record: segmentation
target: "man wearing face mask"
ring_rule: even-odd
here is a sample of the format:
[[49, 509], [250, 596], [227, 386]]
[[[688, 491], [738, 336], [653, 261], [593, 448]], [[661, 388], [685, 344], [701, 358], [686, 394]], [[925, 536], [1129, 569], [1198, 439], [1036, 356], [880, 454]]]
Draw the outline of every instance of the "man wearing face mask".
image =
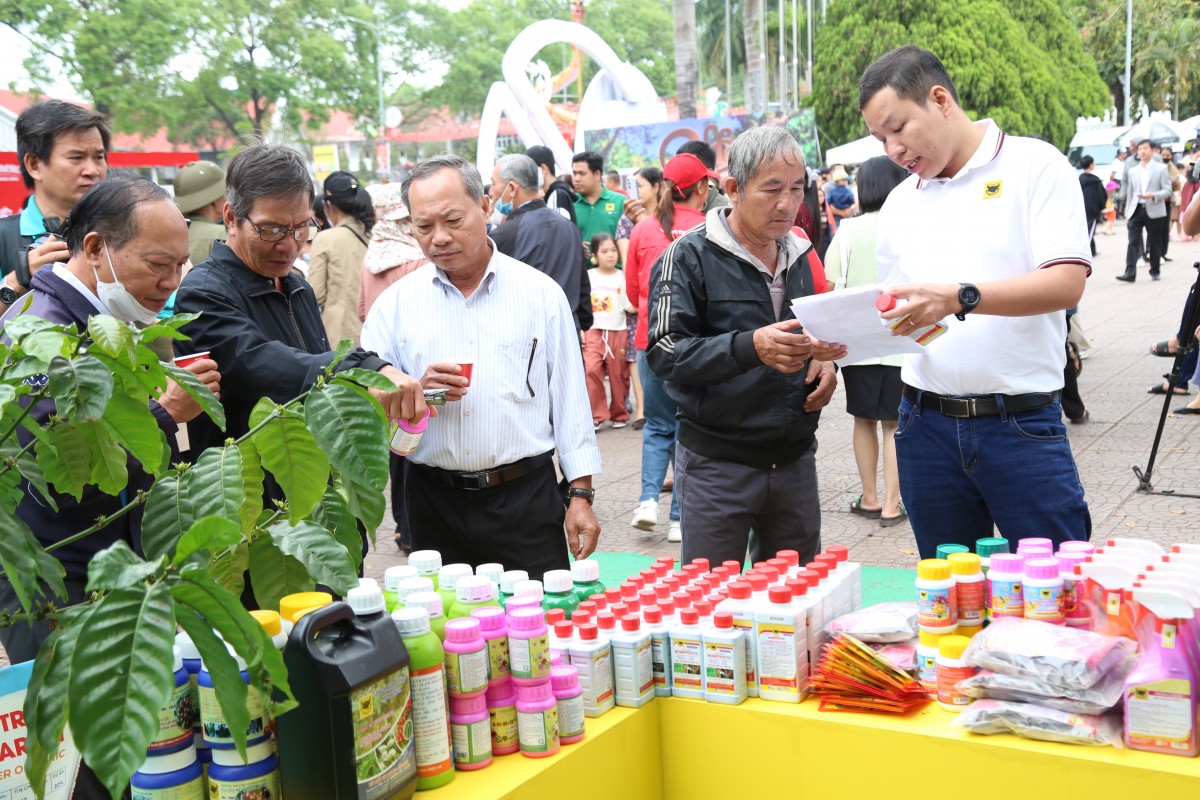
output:
[[[22, 312], [20, 303], [0, 318], [0, 327], [22, 313], [86, 331], [90, 317], [104, 313], [128, 322], [152, 323], [180, 281], [181, 270], [189, 255], [188, 230], [184, 219], [165, 190], [140, 177], [119, 173], [96, 185], [75, 205], [62, 235], [70, 259], [46, 267], [32, 275], [30, 305]], [[44, 547], [90, 527], [98, 517], [113, 515], [125, 502], [92, 486], [85, 487], [81, 499], [55, 493], [57, 512], [43, 500], [38, 491], [23, 481], [17, 514], [28, 524]], [[70, 603], [82, 601], [89, 563], [96, 553], [119, 540], [139, 549], [141, 510], [136, 510], [115, 519], [100, 532], [57, 550], [54, 554], [63, 564]], [[175, 437], [179, 425], [200, 415], [200, 407], [171, 380], [165, 391], [148, 405], [172, 449], [172, 461], [178, 460]], [[0, 639], [11, 663], [32, 659], [49, 634], [49, 623], [32, 626], [22, 623], [0, 630]], [[216, 394], [221, 380], [214, 360], [202, 359], [186, 367]], [[126, 495], [151, 488], [152, 480], [131, 457]], [[0, 608], [14, 612], [20, 606], [10, 583], [0, 580]], [[56, 412], [54, 401], [48, 397], [35, 403], [30, 414], [40, 424]], [[26, 446], [32, 435], [19, 428], [19, 443]]]
[[529, 265], [548, 275], [562, 288], [572, 308], [576, 323], [580, 330], [590, 329], [592, 322], [590, 287], [581, 257], [582, 241], [578, 227], [546, 206], [542, 198], [541, 182], [537, 164], [528, 156], [513, 153], [498, 160], [492, 173], [492, 185], [497, 201], [497, 211], [507, 217], [505, 222], [492, 230], [490, 235], [500, 252]]

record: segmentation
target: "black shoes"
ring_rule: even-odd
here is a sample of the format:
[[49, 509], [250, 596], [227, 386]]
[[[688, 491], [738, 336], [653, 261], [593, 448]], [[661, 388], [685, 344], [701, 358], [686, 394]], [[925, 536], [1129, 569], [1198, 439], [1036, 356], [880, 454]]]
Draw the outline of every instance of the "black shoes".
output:
[[1136, 280], [1136, 273], [1131, 274], [1127, 272], [1127, 273], [1115, 277], [1119, 281], [1131, 283]]

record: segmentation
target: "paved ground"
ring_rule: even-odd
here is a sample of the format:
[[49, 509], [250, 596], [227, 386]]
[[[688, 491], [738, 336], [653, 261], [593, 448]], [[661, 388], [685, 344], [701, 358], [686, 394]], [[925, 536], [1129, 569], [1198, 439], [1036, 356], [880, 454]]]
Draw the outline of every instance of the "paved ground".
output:
[[[1185, 296], [1196, 274], [1191, 265], [1200, 258], [1200, 243], [1172, 242], [1168, 253], [1175, 261], [1163, 265], [1163, 280], [1151, 283], [1143, 264], [1136, 284], [1128, 285], [1114, 280], [1124, 269], [1125, 234], [1119, 225], [1114, 236], [1097, 235], [1099, 254], [1081, 306], [1081, 317], [1092, 347], [1080, 378], [1080, 389], [1091, 416], [1088, 425], [1067, 427], [1092, 513], [1095, 541], [1112, 536], [1141, 536], [1161, 542], [1200, 541], [1200, 500], [1138, 493], [1132, 465], [1146, 466], [1164, 398], [1145, 392], [1171, 365], [1171, 361], [1148, 354], [1148, 345], [1175, 333]], [[918, 558], [911, 530], [907, 525], [887, 529], [848, 513], [848, 505], [860, 492], [851, 443], [851, 419], [846, 413], [841, 387], [820, 422], [818, 463], [825, 543], [847, 543], [858, 561], [875, 566], [913, 568]], [[640, 491], [640, 431], [605, 429], [598, 435], [605, 471], [598, 479], [595, 510], [602, 527], [601, 550], [678, 556], [680, 546], [666, 543], [667, 495], [660, 504], [660, 525], [655, 533], [644, 533], [628, 526]], [[1168, 416], [1153, 478], [1155, 488], [1200, 492], [1200, 417]], [[388, 522], [379, 532], [379, 550], [368, 557], [368, 575], [405, 561], [391, 542], [392, 530]], [[1187, 401], [1181, 398], [1170, 403], [1172, 409]]]

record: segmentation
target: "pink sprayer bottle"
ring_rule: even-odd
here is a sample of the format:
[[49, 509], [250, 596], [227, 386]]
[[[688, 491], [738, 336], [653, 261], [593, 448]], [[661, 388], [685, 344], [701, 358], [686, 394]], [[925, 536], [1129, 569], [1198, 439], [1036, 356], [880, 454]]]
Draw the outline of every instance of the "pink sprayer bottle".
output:
[[1136, 630], [1143, 654], [1138, 666], [1125, 682], [1125, 742], [1130, 748], [1193, 757], [1200, 753], [1197, 735], [1197, 666], [1194, 659], [1195, 637], [1193, 608], [1185, 599], [1173, 593], [1147, 589], [1133, 589], [1133, 601], [1147, 611]]
[[[897, 319], [880, 319], [883, 325], [894, 330], [900, 328], [905, 331], [904, 335], [922, 345], [926, 345], [944, 333], [947, 329], [942, 324], [936, 323], [926, 326], [909, 330], [906, 324], [909, 319], [908, 315]], [[895, 297], [883, 292], [876, 300], [876, 308], [881, 314], [890, 311], [896, 307], [897, 301]]]

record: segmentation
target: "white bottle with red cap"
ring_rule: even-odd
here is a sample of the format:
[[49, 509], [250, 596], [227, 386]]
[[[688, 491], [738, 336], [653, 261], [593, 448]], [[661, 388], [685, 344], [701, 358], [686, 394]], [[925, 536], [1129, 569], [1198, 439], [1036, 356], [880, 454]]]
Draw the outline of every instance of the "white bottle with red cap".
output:
[[756, 605], [752, 598], [751, 585], [745, 581], [735, 581], [729, 585], [730, 597], [720, 604], [719, 611], [731, 613], [733, 627], [744, 636], [746, 643], [745, 649], [747, 686], [750, 697], [758, 697], [756, 662], [757, 653], [754, 629]]
[[616, 705], [626, 707], [640, 707], [655, 698], [652, 652], [652, 637], [650, 633], [641, 629], [639, 616], [630, 614], [623, 617], [618, 628], [610, 636], [613, 652]]
[[569, 649], [574, 639], [574, 625], [569, 621], [563, 620], [556, 623], [549, 628], [547, 641], [553, 665], [555, 657], [559, 658], [562, 665], [570, 665], [569, 654]]
[[585, 716], [597, 717], [615, 707], [613, 664], [611, 645], [607, 637], [602, 635], [594, 622], [579, 626], [578, 635], [569, 647], [570, 665], [576, 668], [583, 693]]
[[642, 608], [643, 622], [643, 630], [650, 632], [652, 644], [652, 669], [655, 694], [662, 697], [671, 695], [671, 672], [669, 632], [672, 626], [671, 622], [664, 620], [661, 608], [657, 605], [650, 605]]
[[672, 685], [672, 696], [699, 699], [704, 698], [702, 672], [703, 666], [702, 629], [699, 623], [699, 615], [695, 609], [687, 608], [680, 612], [680, 623], [670, 630], [670, 649], [673, 674]]
[[748, 695], [746, 665], [746, 643], [744, 634], [733, 627], [733, 614], [728, 611], [718, 611], [713, 615], [712, 626], [702, 631], [703, 655], [703, 687], [705, 700], [712, 703], [737, 704], [744, 702]]
[[770, 607], [756, 612], [755, 630], [758, 647], [758, 660], [756, 666], [760, 697], [765, 700], [799, 703], [806, 695], [809, 661], [805, 609], [793, 603], [791, 590], [785, 587], [774, 587], [769, 590]]

